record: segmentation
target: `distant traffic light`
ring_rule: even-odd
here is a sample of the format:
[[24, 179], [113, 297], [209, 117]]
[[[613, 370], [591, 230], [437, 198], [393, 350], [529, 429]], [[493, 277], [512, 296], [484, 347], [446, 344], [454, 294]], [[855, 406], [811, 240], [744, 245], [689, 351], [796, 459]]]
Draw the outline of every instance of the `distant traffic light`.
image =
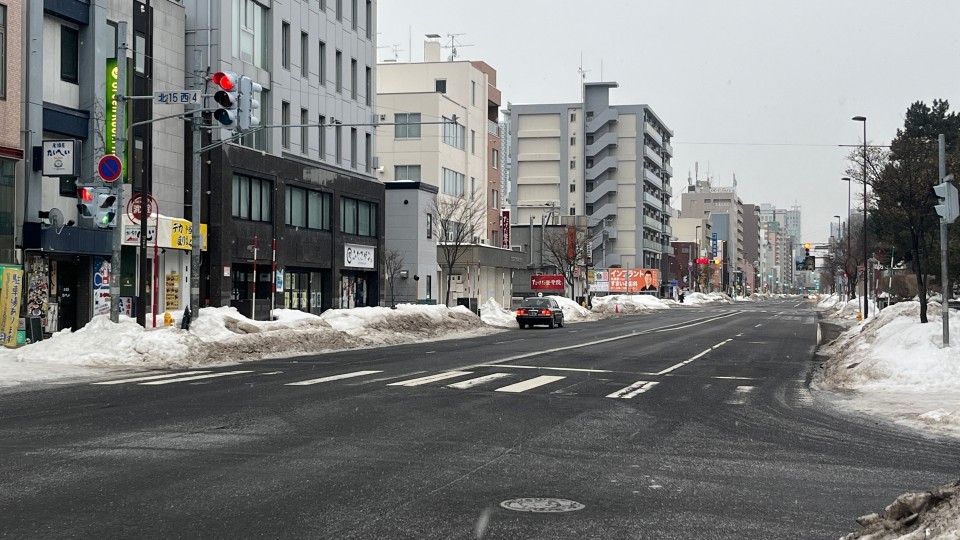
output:
[[114, 223], [117, 213], [117, 198], [112, 188], [96, 188], [95, 193], [96, 217], [96, 223], [99, 228], [111, 228], [116, 224]]
[[942, 204], [935, 205], [936, 212], [943, 218], [946, 223], [951, 223], [956, 220], [960, 213], [960, 201], [958, 201], [958, 190], [951, 182], [953, 179], [953, 175], [948, 175], [941, 184], [935, 185], [933, 189], [937, 197], [943, 200]]
[[242, 131], [246, 131], [258, 127], [260, 123], [260, 119], [252, 114], [260, 107], [259, 101], [253, 98], [253, 94], [262, 92], [262, 87], [260, 84], [253, 82], [251, 78], [247, 76], [240, 76], [239, 85], [238, 127]]
[[718, 267], [721, 263], [721, 259], [719, 258], [715, 258], [714, 262]]
[[236, 73], [228, 71], [216, 72], [212, 77], [212, 81], [218, 88], [214, 95], [214, 99], [221, 107], [213, 113], [214, 118], [225, 128], [233, 130], [237, 129], [238, 103], [238, 77]]
[[76, 190], [78, 201], [77, 206], [79, 217], [90, 218], [95, 217], [96, 211], [96, 206], [94, 200], [94, 188], [91, 186], [78, 186]]

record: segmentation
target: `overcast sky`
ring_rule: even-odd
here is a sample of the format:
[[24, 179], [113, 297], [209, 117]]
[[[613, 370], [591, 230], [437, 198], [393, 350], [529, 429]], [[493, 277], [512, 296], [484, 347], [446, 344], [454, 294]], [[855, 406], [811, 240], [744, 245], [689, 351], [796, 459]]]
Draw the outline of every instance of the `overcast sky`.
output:
[[847, 213], [847, 184], [840, 180], [847, 165], [845, 144], [861, 144], [863, 125], [850, 117], [867, 116], [867, 142], [887, 145], [902, 125], [905, 109], [916, 100], [950, 99], [952, 109], [960, 108], [960, 0], [656, 0], [568, 2], [564, 0], [379, 0], [379, 60], [392, 59], [397, 45], [399, 62], [422, 61], [424, 34], [458, 34], [460, 60], [482, 60], [495, 67], [505, 103], [574, 103], [580, 99], [578, 67], [582, 55], [588, 81], [617, 81], [621, 87], [612, 91], [612, 104], [648, 104], [674, 133], [674, 206], [680, 208], [679, 195], [698, 161], [701, 179], [709, 171], [716, 185], [731, 185], [734, 172], [743, 203], [771, 203], [784, 209], [798, 204], [803, 210], [803, 242], [826, 242], [833, 216]]

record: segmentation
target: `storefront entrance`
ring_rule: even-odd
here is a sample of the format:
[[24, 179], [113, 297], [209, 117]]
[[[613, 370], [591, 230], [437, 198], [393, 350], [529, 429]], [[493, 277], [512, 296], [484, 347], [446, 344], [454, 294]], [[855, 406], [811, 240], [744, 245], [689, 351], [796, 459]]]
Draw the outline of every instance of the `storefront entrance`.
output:
[[287, 268], [284, 277], [283, 307], [287, 309], [296, 309], [318, 315], [323, 311], [324, 272], [315, 272], [296, 270]]

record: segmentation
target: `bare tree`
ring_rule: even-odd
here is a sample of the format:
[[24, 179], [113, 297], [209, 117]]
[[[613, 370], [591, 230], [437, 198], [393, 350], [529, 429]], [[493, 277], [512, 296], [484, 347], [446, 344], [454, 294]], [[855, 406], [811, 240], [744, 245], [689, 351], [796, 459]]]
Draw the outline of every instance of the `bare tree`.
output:
[[584, 265], [591, 254], [590, 239], [587, 227], [575, 227], [571, 226], [562, 228], [553, 227], [546, 231], [543, 242], [543, 250], [544, 262], [557, 268], [558, 272], [563, 275], [571, 290], [571, 296], [573, 296], [573, 268], [579, 265]]
[[391, 249], [386, 251], [384, 257], [384, 268], [387, 281], [390, 292], [391, 300], [391, 307], [396, 307], [395, 294], [395, 284], [398, 277], [403, 266], [404, 258], [400, 251]]
[[437, 237], [443, 258], [441, 266], [446, 274], [446, 287], [445, 304], [450, 305], [451, 284], [454, 269], [471, 245], [476, 243], [483, 228], [486, 212], [481, 199], [473, 197], [461, 197], [438, 194], [431, 205], [431, 226], [433, 234]]

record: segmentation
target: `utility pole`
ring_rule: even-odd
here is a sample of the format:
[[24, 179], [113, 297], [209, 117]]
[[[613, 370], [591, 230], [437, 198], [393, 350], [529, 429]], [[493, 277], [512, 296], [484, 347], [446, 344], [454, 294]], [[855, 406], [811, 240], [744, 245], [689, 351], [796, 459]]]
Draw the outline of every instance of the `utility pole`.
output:
[[[118, 21], [118, 35], [116, 55], [117, 61], [117, 89], [114, 97], [117, 103], [115, 119], [116, 123], [115, 152], [121, 163], [121, 174], [115, 183], [117, 208], [119, 212], [123, 212], [124, 178], [125, 173], [122, 169], [125, 164], [126, 151], [125, 108], [126, 66], [127, 61], [126, 56], [127, 43], [126, 39], [127, 21]], [[110, 277], [110, 320], [115, 323], [119, 323], [121, 260], [121, 251], [123, 236], [122, 215], [114, 226], [111, 258]]]
[[[941, 297], [943, 333], [943, 347], [949, 347], [949, 299], [951, 290], [949, 285], [948, 270], [948, 240], [947, 235], [948, 219], [947, 215], [940, 218], [941, 270], [942, 280]], [[945, 183], [949, 181], [946, 174], [945, 151], [945, 134], [940, 134], [938, 138], [939, 148], [939, 173], [940, 181]]]
[[[190, 299], [188, 307], [191, 319], [197, 316], [200, 308], [200, 264], [202, 244], [201, 229], [201, 131], [203, 99], [201, 103], [196, 106], [192, 121], [192, 155], [191, 218], [192, 235], [191, 242]], [[205, 79], [202, 75], [201, 68], [201, 52], [197, 49], [194, 60], [194, 74], [197, 87], [202, 92], [204, 88]]]

